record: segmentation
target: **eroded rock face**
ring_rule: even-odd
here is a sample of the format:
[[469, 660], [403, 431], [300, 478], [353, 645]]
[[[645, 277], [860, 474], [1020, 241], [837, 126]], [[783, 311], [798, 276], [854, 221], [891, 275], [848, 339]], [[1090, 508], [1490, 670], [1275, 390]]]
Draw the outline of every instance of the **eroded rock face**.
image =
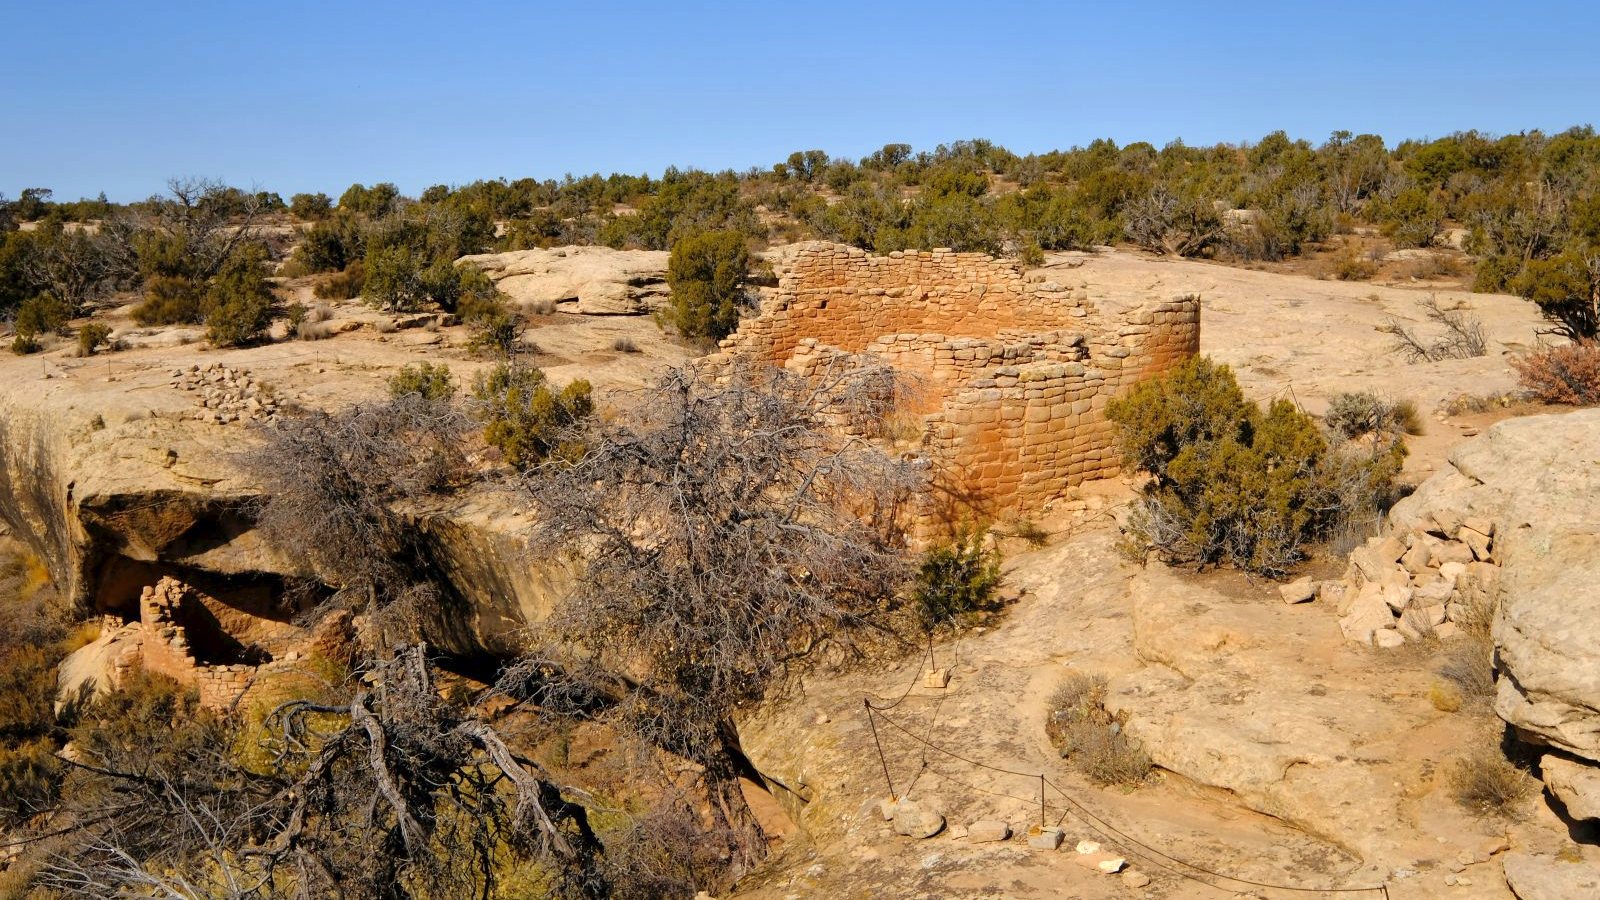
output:
[[1600, 450], [1600, 409], [1504, 421], [1452, 453], [1449, 467], [1423, 484], [1414, 494], [1396, 506], [1391, 517], [1396, 532], [1425, 532], [1455, 525], [1459, 533], [1493, 527], [1492, 556], [1501, 564], [1493, 632], [1500, 672], [1496, 712], [1526, 737], [1600, 764]]
[[633, 315], [651, 312], [665, 304], [668, 294], [666, 275], [669, 254], [664, 251], [615, 250], [598, 246], [551, 248], [466, 256], [457, 262], [479, 266], [515, 304], [550, 302], [569, 305], [571, 311], [587, 315]]
[[[1151, 564], [1130, 583], [1134, 651], [1145, 667], [1110, 679], [1106, 709], [1125, 718], [1125, 729], [1158, 766], [1197, 783], [1228, 791], [1247, 807], [1290, 822], [1370, 860], [1390, 859], [1402, 832], [1394, 783], [1408, 775], [1391, 761], [1399, 755], [1394, 741], [1422, 726], [1427, 713], [1369, 702], [1374, 679], [1354, 660], [1331, 661], [1309, 682], [1302, 660], [1314, 654], [1321, 622], [1295, 626], [1302, 609], [1214, 591], [1158, 564]], [[1470, 830], [1457, 821], [1451, 838], [1470, 849]]]
[[1600, 896], [1600, 869], [1580, 862], [1568, 862], [1557, 859], [1515, 852], [1505, 854], [1502, 860], [1504, 874], [1508, 885], [1519, 900], [1571, 900], [1575, 898]]
[[[260, 490], [235, 464], [236, 454], [257, 439], [249, 429], [193, 418], [189, 393], [166, 385], [167, 367], [161, 366], [157, 386], [90, 394], [59, 380], [0, 384], [0, 519], [49, 566], [54, 583], [83, 609], [135, 618], [142, 593], [170, 575], [228, 603], [254, 606], [288, 579], [314, 577], [302, 562], [275, 551], [252, 525], [248, 509]], [[452, 594], [427, 625], [429, 642], [450, 653], [501, 651], [526, 624], [544, 617], [569, 574], [559, 566], [545, 571], [531, 559], [519, 530], [528, 524], [516, 515], [509, 497], [487, 494], [454, 498], [442, 508], [409, 512], [431, 543], [431, 553]]]
[[1600, 767], [1589, 766], [1554, 754], [1545, 754], [1541, 760], [1540, 767], [1546, 786], [1562, 803], [1569, 817], [1580, 820], [1600, 820]]

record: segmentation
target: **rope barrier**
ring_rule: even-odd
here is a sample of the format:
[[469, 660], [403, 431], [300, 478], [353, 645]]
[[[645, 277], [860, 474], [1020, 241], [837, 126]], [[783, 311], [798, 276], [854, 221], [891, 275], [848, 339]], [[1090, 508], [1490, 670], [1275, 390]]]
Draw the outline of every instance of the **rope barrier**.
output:
[[[926, 748], [972, 766], [1001, 774], [1037, 780], [1039, 785], [1040, 828], [1045, 827], [1048, 805], [1046, 788], [1053, 789], [1067, 805], [1057, 822], [1058, 828], [1069, 814], [1075, 814], [1092, 830], [1109, 842], [1131, 848], [1158, 868], [1183, 878], [1221, 890], [1231, 890], [1206, 879], [1210, 878], [1258, 889], [1306, 894], [1350, 894], [1371, 893], [1389, 897], [1387, 883], [1369, 887], [1337, 887], [1311, 888], [1256, 881], [1215, 871], [1164, 853], [1116, 828], [1094, 813], [1042, 773], [1022, 772], [984, 763], [954, 752], [916, 734], [887, 715], [887, 710], [897, 707], [911, 691], [909, 687], [899, 700], [887, 707], [876, 706], [867, 698], [862, 699], [891, 796], [896, 798], [876, 722], [879, 718]], [[983, 789], [932, 768], [924, 755], [922, 770], [975, 791], [1030, 804], [1034, 802], [1006, 793]]]

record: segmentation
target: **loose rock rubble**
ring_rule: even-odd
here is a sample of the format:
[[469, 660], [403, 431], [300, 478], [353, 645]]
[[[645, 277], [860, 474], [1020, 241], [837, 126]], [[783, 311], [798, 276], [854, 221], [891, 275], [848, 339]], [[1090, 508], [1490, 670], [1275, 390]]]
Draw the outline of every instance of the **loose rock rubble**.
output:
[[1411, 529], [1373, 538], [1352, 553], [1343, 580], [1320, 583], [1317, 596], [1338, 603], [1342, 633], [1351, 641], [1391, 649], [1431, 634], [1443, 639], [1453, 636], [1465, 623], [1482, 622], [1499, 592], [1502, 571], [1494, 554], [1495, 524], [1487, 518], [1462, 515], [1448, 510], [1436, 510]]
[[1117, 874], [1127, 867], [1126, 859], [1104, 850], [1098, 842], [1084, 840], [1075, 845], [1076, 854], [1074, 861], [1083, 866], [1094, 870], [1102, 874]]
[[196, 393], [201, 409], [194, 414], [194, 418], [219, 424], [247, 421], [277, 422], [280, 404], [268, 386], [255, 380], [246, 369], [233, 369], [215, 362], [203, 366], [197, 364], [172, 370], [170, 383], [172, 387]]

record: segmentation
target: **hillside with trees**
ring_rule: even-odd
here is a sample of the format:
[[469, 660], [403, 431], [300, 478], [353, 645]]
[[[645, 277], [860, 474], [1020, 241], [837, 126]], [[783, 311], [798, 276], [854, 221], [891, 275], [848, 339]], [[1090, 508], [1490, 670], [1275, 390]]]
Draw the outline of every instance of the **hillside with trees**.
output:
[[123, 206], [100, 199], [57, 203], [47, 188], [29, 188], [0, 203], [0, 314], [19, 323], [18, 351], [119, 289], [141, 291], [143, 321], [212, 322], [215, 337], [228, 342], [252, 341], [270, 313], [252, 274], [341, 273], [326, 289], [400, 310], [431, 304], [452, 311], [466, 289], [453, 261], [471, 253], [569, 245], [666, 250], [711, 231], [742, 235], [752, 250], [808, 237], [833, 240], [876, 252], [943, 247], [1041, 261], [1044, 252], [1126, 244], [1156, 253], [1252, 265], [1344, 248], [1330, 263], [1333, 277], [1359, 279], [1376, 268], [1370, 242], [1340, 242], [1345, 235], [1380, 236], [1389, 250], [1451, 245], [1471, 256], [1473, 290], [1515, 293], [1539, 305], [1555, 331], [1570, 337], [1592, 338], [1600, 326], [1600, 137], [1587, 125], [1554, 134], [1533, 131], [1496, 137], [1472, 131], [1389, 146], [1377, 135], [1336, 132], [1318, 145], [1277, 131], [1252, 144], [1201, 146], [1095, 141], [1085, 147], [1021, 155], [986, 140], [959, 141], [922, 151], [892, 143], [858, 160], [832, 157], [822, 150], [798, 151], [768, 168], [717, 172], [670, 168], [659, 177], [621, 174], [487, 180], [459, 186], [434, 185], [409, 199], [393, 183], [353, 184], [335, 200], [326, 194], [251, 193], [214, 183], [175, 179], [166, 193]]

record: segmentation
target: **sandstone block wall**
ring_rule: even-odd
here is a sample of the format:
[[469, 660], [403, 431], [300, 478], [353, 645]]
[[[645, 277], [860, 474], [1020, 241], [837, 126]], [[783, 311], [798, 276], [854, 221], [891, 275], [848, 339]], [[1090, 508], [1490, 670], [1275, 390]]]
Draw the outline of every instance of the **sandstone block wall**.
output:
[[722, 346], [722, 355], [760, 359], [808, 375], [848, 354], [872, 355], [909, 376], [913, 386], [905, 410], [921, 418], [920, 446], [936, 474], [928, 514], [952, 521], [1027, 513], [1084, 480], [1115, 474], [1118, 467], [1110, 425], [1104, 416], [1105, 402], [1138, 380], [1164, 371], [1199, 351], [1199, 305], [1194, 296], [1152, 301], [1116, 315], [1103, 312], [1086, 295], [1036, 276], [1030, 280], [1016, 264], [981, 254], [934, 250], [871, 255], [853, 247], [817, 242], [803, 245], [779, 276], [778, 290]]
[[[329, 616], [312, 631], [274, 629], [274, 656], [258, 663], [210, 660], [205, 648], [198, 647], [190, 626], [198, 616], [209, 615], [218, 602], [177, 579], [166, 577], [140, 594], [138, 620], [124, 625], [114, 617], [107, 617], [106, 628], [123, 632], [125, 648], [114, 661], [110, 679], [120, 685], [135, 668], [158, 673], [197, 690], [201, 705], [210, 708], [229, 708], [262, 676], [294, 670], [305, 657], [316, 654], [329, 659], [340, 659], [350, 626], [349, 616]], [[198, 643], [215, 642], [216, 637], [198, 639]]]

